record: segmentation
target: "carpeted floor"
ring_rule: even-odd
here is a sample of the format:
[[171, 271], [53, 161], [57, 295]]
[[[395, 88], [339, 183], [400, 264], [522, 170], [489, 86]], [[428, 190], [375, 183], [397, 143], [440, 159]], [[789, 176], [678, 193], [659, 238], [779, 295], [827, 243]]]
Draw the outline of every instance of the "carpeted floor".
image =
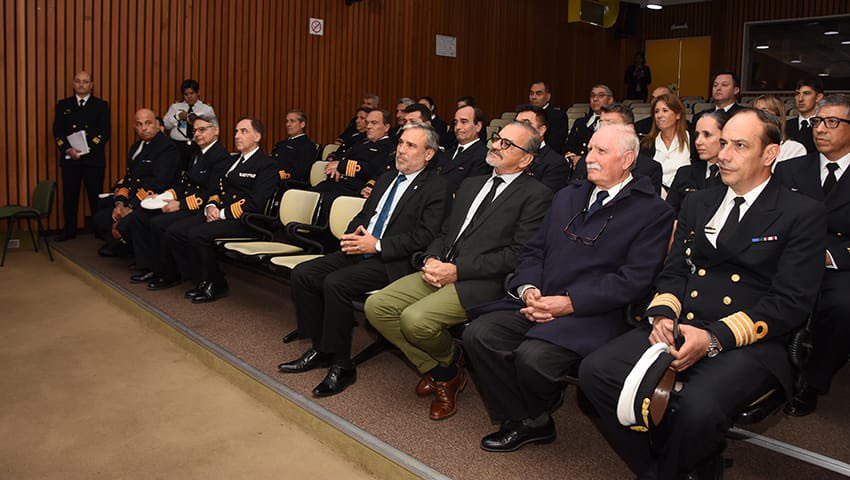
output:
[[[441, 422], [430, 421], [427, 416], [430, 399], [419, 399], [412, 391], [419, 376], [398, 355], [387, 353], [375, 358], [358, 368], [358, 382], [341, 395], [315, 401], [320, 405], [393, 446], [451, 477], [461, 479], [500, 478], [569, 478], [574, 479], [629, 478], [630, 474], [589, 420], [576, 406], [574, 390], [569, 391], [564, 405], [555, 415], [559, 439], [551, 445], [527, 447], [513, 454], [489, 454], [478, 449], [480, 437], [495, 430], [472, 383], [460, 397], [458, 415]], [[277, 372], [276, 364], [298, 357], [309, 345], [303, 341], [287, 345], [281, 343], [281, 337], [295, 327], [294, 312], [288, 287], [239, 268], [226, 266], [231, 289], [230, 297], [208, 305], [193, 305], [182, 298], [188, 284], [167, 291], [149, 292], [144, 286], [129, 283], [128, 260], [99, 258], [95, 252], [99, 243], [91, 237], [81, 237], [57, 246], [75, 262], [111, 280], [257, 368], [306, 396], [325, 374], [322, 370], [299, 375], [284, 375]], [[760, 433], [850, 463], [850, 418], [847, 414], [847, 400], [850, 396], [850, 375], [846, 368], [816, 413], [803, 419], [788, 418], [780, 414], [758, 426]], [[725, 456], [734, 458], [734, 465], [725, 473], [728, 479], [844, 478], [830, 472], [742, 442], [731, 442]], [[358, 326], [355, 330], [354, 351], [358, 351], [374, 339], [374, 333]]]

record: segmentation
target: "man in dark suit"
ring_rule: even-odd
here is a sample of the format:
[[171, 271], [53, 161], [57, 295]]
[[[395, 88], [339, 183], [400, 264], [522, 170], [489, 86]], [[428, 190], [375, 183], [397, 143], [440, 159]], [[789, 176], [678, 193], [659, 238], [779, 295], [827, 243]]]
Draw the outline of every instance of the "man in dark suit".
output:
[[590, 110], [586, 116], [575, 121], [567, 139], [564, 153], [571, 162], [575, 162], [587, 152], [587, 145], [591, 137], [598, 127], [599, 117], [602, 107], [614, 103], [613, 92], [607, 85], [599, 84], [593, 87], [590, 94]]
[[568, 132], [568, 119], [566, 113], [556, 108], [551, 105], [551, 93], [549, 85], [543, 81], [532, 82], [529, 93], [529, 103], [544, 110], [547, 120], [547, 127], [544, 139], [549, 148], [562, 155], [564, 150]]
[[166, 244], [179, 266], [182, 278], [192, 280], [196, 286], [185, 294], [194, 303], [204, 303], [217, 300], [227, 292], [228, 285], [216, 261], [214, 239], [224, 237], [250, 237], [256, 234], [243, 224], [240, 218], [244, 213], [262, 213], [274, 193], [279, 182], [278, 168], [274, 161], [260, 150], [259, 143], [264, 133], [264, 125], [253, 117], [244, 117], [236, 124], [235, 147], [239, 154], [230, 157], [233, 161], [219, 181], [219, 188], [206, 200], [202, 216], [191, 216], [175, 224], [168, 229]]
[[456, 140], [448, 124], [436, 114], [437, 107], [433, 99], [428, 96], [422, 96], [416, 102], [427, 107], [431, 113], [430, 116], [430, 123], [440, 137], [440, 145], [444, 151], [454, 147], [454, 143]]
[[362, 105], [357, 111], [352, 120], [353, 127], [345, 131], [335, 142], [340, 147], [335, 151], [330, 153], [327, 160], [332, 161], [344, 157], [348, 151], [356, 144], [360, 143], [365, 139], [366, 129], [366, 119], [368, 115], [373, 109]]
[[731, 115], [743, 107], [737, 103], [737, 97], [740, 92], [740, 81], [738, 75], [734, 72], [729, 71], [719, 73], [715, 76], [712, 85], [712, 101], [715, 105], [715, 107], [701, 112], [697, 112], [692, 119], [690, 126], [691, 141], [692, 147], [695, 136], [693, 131], [701, 115], [707, 112], [719, 110], [723, 110]]
[[834, 374], [846, 364], [850, 348], [850, 299], [847, 288], [850, 283], [850, 174], [845, 173], [850, 166], [850, 95], [831, 95], [824, 100], [815, 116], [811, 117], [815, 140], [819, 153], [812, 153], [807, 156], [779, 163], [776, 168], [776, 177], [786, 186], [824, 204], [827, 212], [827, 229], [825, 263], [826, 269], [817, 306], [812, 316], [812, 353], [805, 367], [803, 384], [785, 410], [793, 416], [807, 415], [816, 409], [818, 396], [828, 393]]
[[541, 144], [533, 163], [525, 170], [526, 174], [532, 176], [555, 192], [566, 186], [571, 178], [571, 163], [561, 154], [552, 149], [544, 139], [548, 130], [547, 117], [545, 112], [542, 108], [531, 105], [525, 105], [518, 108], [516, 120], [530, 125], [538, 132], [537, 137]]
[[271, 157], [278, 162], [280, 181], [292, 180], [300, 182], [308, 182], [311, 168], [317, 157], [316, 144], [306, 135], [305, 131], [307, 118], [303, 110], [293, 109], [288, 111], [285, 118], [286, 124], [287, 139], [276, 144], [272, 149]]
[[673, 210], [660, 198], [648, 178], [631, 176], [639, 147], [638, 139], [631, 126], [603, 125], [592, 137], [587, 161], [590, 166], [588, 179], [574, 182], [556, 194], [546, 220], [519, 257], [515, 274], [507, 285], [508, 298], [475, 308], [469, 315], [480, 314], [464, 332], [463, 339], [479, 390], [493, 420], [501, 423], [500, 430], [482, 438], [481, 449], [495, 452], [513, 451], [528, 443], [539, 443], [555, 440], [555, 426], [548, 412], [558, 403], [565, 384], [565, 376], [575, 369], [580, 359], [629, 328], [623, 319], [629, 305], [647, 296], [655, 276], [661, 269], [673, 223]]
[[[74, 80], [75, 95], [62, 100], [56, 105], [53, 130], [62, 170], [63, 214], [64, 223], [62, 233], [54, 240], [63, 241], [76, 237], [80, 189], [81, 183], [85, 185], [86, 192], [93, 216], [98, 204], [98, 194], [102, 192], [105, 167], [105, 146], [110, 136], [110, 113], [108, 103], [92, 95], [93, 82], [88, 72], [82, 71], [75, 75]], [[79, 131], [84, 131], [90, 152], [84, 154], [69, 144], [68, 136]]]
[[824, 86], [822, 81], [817, 77], [810, 77], [799, 80], [796, 85], [795, 98], [796, 107], [799, 113], [794, 117], [789, 117], [786, 121], [785, 130], [787, 137], [804, 145], [808, 153], [812, 154], [818, 151], [815, 144], [813, 134], [813, 129], [810, 121], [811, 117], [816, 115], [818, 106], [824, 97]]
[[457, 109], [454, 121], [454, 131], [457, 141], [457, 147], [442, 152], [431, 166], [440, 175], [445, 177], [448, 183], [449, 192], [454, 193], [465, 178], [486, 174], [491, 171], [485, 160], [487, 153], [486, 141], [480, 140], [480, 133], [484, 127], [484, 114], [478, 107], [470, 106], [464, 106]]
[[[639, 153], [636, 159], [636, 163], [632, 172], [635, 177], [639, 177], [644, 176], [649, 178], [657, 193], [660, 195], [662, 182], [662, 169], [660, 163], [646, 155]], [[614, 103], [600, 108], [599, 121], [599, 125], [621, 125], [634, 126], [634, 118], [630, 109], [622, 104], [618, 103]], [[573, 179], [585, 179], [588, 175], [586, 160], [586, 154], [576, 161]]]
[[365, 117], [364, 119], [363, 126], [358, 125], [357, 119], [361, 110], [365, 110], [367, 113], [378, 108], [379, 102], [379, 97], [373, 93], [368, 93], [363, 96], [360, 107], [357, 111], [355, 115], [351, 118], [349, 123], [345, 129], [335, 141], [334, 143], [342, 145], [349, 143], [350, 145], [350, 138], [358, 132], [364, 133], [365, 127]]
[[551, 201], [551, 190], [522, 172], [531, 164], [539, 145], [534, 129], [522, 122], [512, 122], [495, 135], [486, 161], [494, 168], [491, 175], [467, 178], [458, 190], [449, 217], [443, 225], [441, 234], [423, 251], [413, 256], [414, 264], [422, 270], [401, 278], [367, 299], [365, 310], [368, 320], [384, 337], [399, 348], [422, 374], [415, 391], [421, 396], [435, 395], [428, 415], [435, 421], [447, 418], [455, 413], [457, 396], [467, 383], [467, 377], [460, 365], [461, 355], [448, 331], [449, 327], [467, 321], [466, 308], [500, 298], [504, 277], [514, 269], [516, 260], [523, 246], [536, 231]]
[[299, 373], [330, 364], [330, 369], [324, 380], [312, 390], [315, 396], [327, 396], [339, 393], [356, 381], [356, 369], [350, 357], [353, 316], [352, 301], [413, 272], [410, 255], [427, 247], [440, 231], [447, 201], [445, 180], [425, 166], [439, 151], [439, 136], [432, 128], [421, 123], [409, 123], [403, 131], [395, 158], [396, 169], [381, 176], [360, 213], [352, 220], [340, 243], [342, 250], [297, 266], [291, 275], [292, 291], [300, 337], [311, 339], [312, 345], [299, 359], [280, 364], [279, 371], [286, 373]]
[[165, 231], [169, 226], [189, 217], [196, 216], [201, 220], [204, 202], [212, 193], [218, 193], [219, 179], [231, 165], [230, 156], [225, 147], [218, 141], [219, 131], [218, 121], [214, 118], [205, 118], [193, 115], [191, 119], [195, 147], [191, 153], [187, 171], [183, 172], [179, 185], [164, 192], [158, 192], [166, 204], [161, 209], [153, 210], [138, 208], [120, 222], [118, 228], [124, 238], [129, 239], [134, 253], [134, 259], [139, 272], [131, 276], [130, 280], [135, 283], [147, 283], [149, 289], [156, 290], [176, 285], [180, 279], [173, 261], [164, 245]]
[[[645, 323], [595, 351], [583, 361], [579, 371], [581, 389], [597, 409], [606, 438], [639, 478], [683, 478], [697, 470], [697, 478], [720, 478], [725, 431], [738, 411], [776, 385], [782, 385], [789, 393], [792, 373], [786, 346], [789, 334], [804, 323], [814, 303], [823, 272], [823, 255], [826, 226], [823, 205], [783, 187], [776, 179], [771, 180], [771, 166], [779, 152], [782, 129], [774, 116], [747, 108], [735, 114], [722, 130], [721, 175], [727, 187], [698, 191], [687, 196], [682, 207], [671, 252], [655, 284], [657, 293], [644, 314]], [[679, 387], [670, 392], [669, 407], [659, 427], [654, 426], [651, 399], [618, 400], [628, 375], [647, 348], [661, 342], [669, 351]], [[678, 319], [679, 343], [674, 339], [674, 319]], [[650, 413], [635, 416], [635, 403]]]
[[113, 208], [103, 208], [94, 215], [95, 233], [108, 242], [97, 251], [103, 256], [123, 255], [127, 249], [126, 244], [132, 239], [121, 236], [120, 225], [123, 219], [139, 208], [142, 200], [153, 194], [174, 188], [179, 184], [182, 162], [180, 153], [174, 143], [160, 131], [154, 112], [148, 109], [142, 109], [136, 112], [134, 127], [139, 140], [130, 147], [127, 157], [125, 176], [118, 182], [113, 198]]

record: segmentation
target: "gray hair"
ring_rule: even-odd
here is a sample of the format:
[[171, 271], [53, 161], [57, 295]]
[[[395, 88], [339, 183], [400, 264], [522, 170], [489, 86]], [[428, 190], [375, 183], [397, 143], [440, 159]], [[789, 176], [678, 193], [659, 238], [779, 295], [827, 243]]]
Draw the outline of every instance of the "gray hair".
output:
[[363, 96], [364, 99], [368, 99], [373, 100], [374, 104], [374, 107], [377, 108], [379, 104], [379, 96], [373, 93], [368, 93]]
[[630, 169], [633, 170], [637, 162], [637, 157], [639, 153], [640, 143], [633, 126], [625, 124], [608, 124], [601, 126], [597, 132], [610, 129], [616, 133], [616, 146], [618, 153], [622, 155], [630, 151], [634, 153], [635, 159]]
[[847, 115], [850, 115], [850, 95], [844, 94], [832, 94], [825, 97], [822, 101], [818, 106], [818, 113], [822, 107], [827, 106], [834, 106], [843, 107], [847, 109]]
[[436, 152], [439, 152], [439, 135], [433, 127], [427, 124], [418, 122], [412, 122], [405, 125], [402, 129], [402, 131], [417, 129], [424, 130], [426, 137], [425, 148], [430, 149]]
[[522, 129], [529, 133], [529, 140], [524, 147], [530, 154], [536, 155], [540, 149], [541, 141], [538, 137], [538, 133], [536, 129], [529, 124], [525, 122], [513, 121], [508, 125], [512, 125]]
[[614, 98], [614, 94], [611, 88], [604, 84], [596, 84], [598, 85], [594, 85], [591, 89], [591, 93], [593, 89], [595, 89], [600, 88], [606, 91], [606, 92], [612, 99]]
[[207, 122], [213, 127], [219, 127], [219, 123], [216, 117], [214, 116], [206, 117], [208, 116], [198, 115], [193, 115], [192, 114], [193, 118], [191, 118], [191, 123], [194, 124], [194, 122], [198, 120], [202, 120]]
[[399, 105], [400, 104], [404, 104], [406, 106], [416, 103], [415, 100], [412, 99], [408, 97], [403, 97], [398, 100]]

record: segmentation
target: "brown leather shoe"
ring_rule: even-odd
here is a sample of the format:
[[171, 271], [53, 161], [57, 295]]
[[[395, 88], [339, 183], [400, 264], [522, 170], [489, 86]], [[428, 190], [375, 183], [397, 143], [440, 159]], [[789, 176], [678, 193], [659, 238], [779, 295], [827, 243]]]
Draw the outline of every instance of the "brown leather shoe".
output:
[[416, 394], [420, 397], [426, 397], [434, 393], [435, 389], [434, 379], [430, 373], [426, 373], [421, 376], [419, 381], [416, 386]]
[[431, 404], [429, 415], [432, 420], [441, 420], [449, 417], [455, 414], [457, 409], [456, 405], [458, 393], [463, 390], [467, 383], [467, 377], [463, 368], [459, 368], [456, 377], [447, 382], [434, 381], [435, 391], [435, 397]]

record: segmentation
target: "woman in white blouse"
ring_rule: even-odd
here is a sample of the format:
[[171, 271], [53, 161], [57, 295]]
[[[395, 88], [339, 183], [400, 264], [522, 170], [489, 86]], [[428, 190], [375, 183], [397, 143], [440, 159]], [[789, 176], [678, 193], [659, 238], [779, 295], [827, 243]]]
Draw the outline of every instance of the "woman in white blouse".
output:
[[788, 138], [785, 131], [786, 119], [785, 107], [783, 102], [777, 97], [773, 95], [763, 95], [756, 98], [753, 102], [753, 107], [774, 115], [780, 120], [780, 125], [782, 129], [782, 141], [780, 145], [780, 152], [773, 166], [774, 170], [777, 163], [789, 159], [807, 155], [805, 146], [798, 142]]
[[677, 96], [670, 94], [665, 94], [655, 98], [652, 104], [653, 124], [647, 136], [643, 139], [641, 146], [644, 153], [659, 162], [662, 167], [662, 197], [666, 197], [666, 193], [672, 183], [678, 168], [691, 164], [690, 140], [687, 128], [685, 106]]

